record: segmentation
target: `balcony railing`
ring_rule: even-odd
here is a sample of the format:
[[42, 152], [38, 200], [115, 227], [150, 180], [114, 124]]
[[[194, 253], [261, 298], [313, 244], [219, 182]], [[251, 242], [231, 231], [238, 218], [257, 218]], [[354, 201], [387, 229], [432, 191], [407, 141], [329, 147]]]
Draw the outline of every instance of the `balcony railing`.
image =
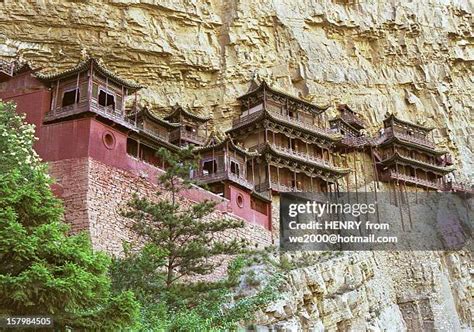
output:
[[[428, 166], [433, 166], [441, 168], [446, 167], [446, 166], [436, 161], [436, 159], [432, 160], [423, 160], [420, 158], [416, 158], [406, 154], [406, 153], [398, 153], [404, 158], [414, 162], [418, 164], [420, 164]], [[382, 156], [383, 159], [387, 159], [393, 156], [393, 153], [389, 152]]]
[[[287, 156], [299, 159], [304, 161], [308, 161], [324, 166], [331, 168], [338, 168], [332, 164], [328, 161], [316, 156], [309, 154], [305, 152], [296, 151], [292, 149], [274, 144], [268, 144], [271, 147], [278, 152]], [[256, 151], [260, 152], [267, 144], [268, 143], [260, 143], [262, 144], [255, 145], [249, 148], [249, 151]]]
[[474, 195], [474, 189], [472, 186], [470, 187], [466, 185], [458, 183], [448, 182], [446, 183], [445, 183], [443, 187], [443, 191], [449, 191], [467, 193], [472, 195], [473, 193]]
[[172, 131], [169, 136], [169, 140], [172, 141], [177, 141], [181, 139], [182, 140], [188, 141], [201, 145], [205, 143], [206, 137], [202, 136], [195, 132], [191, 132], [182, 127], [181, 127]]
[[[295, 125], [320, 134], [326, 136], [332, 136], [337, 135], [338, 131], [335, 129], [321, 128], [310, 122], [304, 121], [291, 117], [287, 115], [283, 115], [275, 111], [271, 110], [267, 110], [272, 116], [276, 118], [289, 124]], [[248, 124], [252, 122], [260, 116], [265, 110], [261, 110], [246, 116], [233, 120], [233, 128], [240, 126]]]
[[292, 149], [272, 144], [271, 143], [271, 147], [281, 153], [288, 156], [298, 158], [298, 159], [313, 162], [318, 164], [321, 165], [332, 168], [336, 168], [335, 166], [328, 161], [313, 155], [304, 152], [296, 151]]
[[356, 136], [358, 137], [351, 136], [347, 136], [343, 138], [342, 143], [349, 146], [358, 147], [365, 145], [371, 144], [372, 142], [371, 138], [370, 138], [366, 136]]
[[296, 187], [289, 186], [282, 184], [277, 183], [272, 181], [269, 186], [268, 182], [266, 182], [255, 185], [255, 190], [258, 192], [264, 192], [269, 190], [270, 189], [274, 191], [283, 192], [302, 192], [302, 189], [300, 189]]
[[415, 135], [409, 135], [395, 131], [395, 133], [394, 133], [392, 128], [386, 128], [383, 134], [376, 139], [374, 143], [378, 145], [387, 139], [394, 137], [420, 145], [433, 149], [435, 149], [436, 145], [432, 142], [427, 139], [414, 136]]
[[0, 60], [0, 73], [2, 73], [9, 76], [13, 76], [14, 69], [14, 65], [15, 66], [13, 62], [9, 62], [2, 60]]
[[442, 188], [441, 187], [439, 183], [407, 175], [394, 171], [391, 170], [387, 172], [388, 177], [392, 180], [399, 180], [399, 181], [411, 183], [416, 185], [430, 188], [438, 190]]
[[204, 183], [210, 183], [218, 181], [229, 180], [239, 184], [248, 189], [253, 189], [254, 187], [253, 183], [252, 183], [246, 179], [228, 171], [221, 170], [214, 173], [206, 174], [200, 174], [193, 177], [193, 179], [199, 182]]
[[121, 111], [117, 110], [110, 106], [103, 106], [99, 104], [94, 100], [89, 101], [85, 101], [71, 105], [56, 108], [52, 110], [45, 115], [44, 121], [48, 122], [78, 114], [86, 112], [92, 112], [122, 125], [130, 129], [138, 130], [138, 128], [133, 120], [125, 116]]
[[342, 119], [350, 124], [356, 124], [361, 127], [365, 127], [365, 123], [359, 118], [354, 114], [350, 113], [346, 111], [346, 112], [341, 113], [341, 117]]
[[234, 119], [232, 123], [233, 127], [235, 127], [247, 124], [253, 121], [259, 117], [263, 112], [263, 110], [261, 110], [246, 116], [237, 118], [238, 119]]

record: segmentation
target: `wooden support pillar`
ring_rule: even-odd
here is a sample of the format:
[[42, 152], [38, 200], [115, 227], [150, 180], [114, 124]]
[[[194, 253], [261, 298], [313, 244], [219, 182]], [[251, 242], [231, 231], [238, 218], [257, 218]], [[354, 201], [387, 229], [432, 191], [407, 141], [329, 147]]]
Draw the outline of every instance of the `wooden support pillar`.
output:
[[55, 96], [53, 100], [52, 108], [53, 114], [56, 112], [57, 106], [57, 102], [59, 98], [59, 91], [60, 79], [58, 79], [56, 83], [56, 89]]
[[76, 87], [74, 101], [74, 106], [75, 110], [77, 108], [78, 100], [79, 86], [80, 76], [80, 72], [78, 72], [76, 82]]
[[278, 186], [282, 185], [281, 184], [280, 179], [280, 167], [276, 166], [277, 174], [277, 178]]
[[108, 100], [108, 77], [106, 77], [106, 87], [105, 91], [106, 89], [105, 93], [106, 91], [105, 100], [105, 109], [107, 109], [108, 103], [107, 104]]
[[[254, 162], [255, 158], [252, 158], [252, 181], [255, 186], [255, 167]], [[259, 183], [260, 185], [260, 182]]]
[[295, 192], [298, 187], [297, 184], [297, 179], [296, 170], [293, 171], [294, 177], [294, 184]]
[[244, 179], [247, 179], [247, 155], [244, 155], [244, 166], [242, 172], [243, 173], [242, 176]]
[[121, 89], [121, 100], [122, 104], [118, 106], [120, 106], [120, 112], [123, 117], [125, 115], [125, 111], [124, 106], [125, 103], [124, 88], [122, 84]]
[[267, 165], [267, 171], [268, 175], [267, 173], [268, 185], [270, 189], [271, 187], [271, 170], [269, 162]]
[[230, 158], [228, 154], [228, 141], [226, 144], [226, 148], [224, 150], [224, 172], [227, 172], [228, 170], [228, 164], [230, 164]]

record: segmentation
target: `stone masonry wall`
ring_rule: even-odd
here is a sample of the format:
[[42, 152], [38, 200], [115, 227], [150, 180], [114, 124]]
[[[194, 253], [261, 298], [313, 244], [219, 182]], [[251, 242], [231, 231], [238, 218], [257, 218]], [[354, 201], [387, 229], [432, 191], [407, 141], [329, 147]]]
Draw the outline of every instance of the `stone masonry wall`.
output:
[[[102, 250], [112, 254], [122, 254], [122, 241], [140, 241], [130, 229], [130, 221], [119, 214], [120, 208], [124, 206], [134, 193], [152, 198], [160, 188], [146, 180], [128, 172], [111, 167], [90, 158], [82, 158], [59, 161], [50, 163], [50, 172], [57, 182], [62, 191], [61, 195], [65, 202], [65, 220], [71, 222], [73, 231], [85, 230], [90, 234], [93, 246], [97, 250]], [[231, 230], [217, 236], [223, 238], [243, 238], [250, 242], [250, 246], [261, 249], [272, 244], [272, 235], [269, 231], [258, 225], [246, 223], [244, 228], [236, 230]], [[209, 217], [214, 218], [239, 218], [226, 212], [217, 210]], [[187, 205], [193, 202], [182, 197], [180, 204]]]

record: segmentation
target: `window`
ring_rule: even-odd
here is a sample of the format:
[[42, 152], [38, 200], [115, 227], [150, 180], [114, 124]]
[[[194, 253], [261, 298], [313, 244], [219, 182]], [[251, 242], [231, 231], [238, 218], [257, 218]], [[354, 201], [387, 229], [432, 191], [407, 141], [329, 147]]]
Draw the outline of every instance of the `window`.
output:
[[138, 142], [130, 138], [128, 138], [127, 141], [127, 153], [132, 156], [136, 158], [138, 158]]
[[244, 205], [244, 199], [242, 195], [240, 194], [239, 194], [236, 199], [237, 203], [238, 206], [242, 208]]
[[203, 164], [203, 175], [206, 175], [215, 173], [217, 169], [217, 164], [216, 160], [210, 160], [208, 161], [204, 161]]
[[114, 95], [108, 93], [103, 90], [100, 90], [99, 95], [98, 101], [99, 105], [106, 106], [112, 106], [113, 110], [115, 107], [115, 99]]
[[156, 155], [156, 150], [148, 146], [141, 144], [140, 149], [141, 159], [146, 162], [152, 165], [159, 166], [161, 164], [160, 160]]
[[103, 134], [103, 142], [107, 149], [113, 149], [115, 146], [115, 139], [114, 135], [110, 132], [108, 131]]
[[196, 132], [196, 129], [193, 127], [189, 125], [185, 125], [185, 130], [192, 133]]
[[267, 203], [264, 202], [256, 199], [252, 199], [251, 202], [251, 207], [252, 209], [261, 213], [265, 215], [267, 215]]
[[80, 94], [78, 90], [79, 89], [72, 89], [74, 90], [65, 91], [63, 95], [62, 103], [62, 107], [63, 107], [75, 104], [76, 103], [79, 101]]
[[233, 161], [231, 161], [230, 164], [230, 169], [231, 173], [232, 173], [238, 176], [240, 175], [240, 169], [239, 165], [240, 166], [237, 162]]
[[290, 118], [297, 119], [297, 113], [292, 111], [288, 111], [288, 115]]

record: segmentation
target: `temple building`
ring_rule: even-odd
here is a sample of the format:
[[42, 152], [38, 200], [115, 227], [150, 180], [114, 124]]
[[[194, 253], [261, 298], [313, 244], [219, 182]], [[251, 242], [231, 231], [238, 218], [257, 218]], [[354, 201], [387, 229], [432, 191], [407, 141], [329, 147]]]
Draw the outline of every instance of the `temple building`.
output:
[[233, 127], [227, 132], [237, 145], [259, 154], [250, 164], [247, 160], [247, 176], [252, 173], [256, 191], [261, 193], [297, 191], [324, 191], [336, 190], [337, 180], [350, 170], [334, 166], [332, 152], [336, 143], [341, 140], [341, 136], [335, 130], [328, 128], [323, 114], [326, 109], [269, 87], [266, 82], [262, 82], [259, 86], [242, 96], [238, 98], [241, 106], [241, 115], [233, 121]]
[[15, 62], [9, 62], [2, 60], [0, 60], [0, 82], [6, 81], [10, 79], [13, 76], [15, 68]]
[[129, 119], [132, 119], [136, 124], [138, 128], [138, 132], [130, 131], [127, 140], [127, 153], [135, 158], [164, 169], [166, 164], [158, 157], [156, 152], [162, 147], [172, 151], [177, 151], [179, 147], [169, 142], [170, 133], [180, 128], [180, 124], [175, 123], [171, 123], [157, 116], [155, 112], [150, 111], [147, 107], [141, 109], [131, 110], [127, 112]]
[[38, 73], [34, 75], [52, 89], [52, 99], [50, 111], [45, 115], [44, 122], [49, 123], [61, 121], [67, 119], [91, 116], [98, 118], [106, 123], [118, 125], [128, 129], [135, 130], [135, 124], [133, 120], [127, 117], [124, 100], [127, 95], [135, 94], [142, 86], [122, 79], [106, 69], [94, 59], [92, 58], [80, 63], [71, 69], [51, 75]]
[[178, 146], [186, 146], [192, 144], [196, 146], [202, 146], [205, 142], [208, 135], [208, 122], [211, 117], [205, 117], [194, 114], [186, 110], [180, 106], [176, 105], [171, 113], [164, 118], [166, 120], [173, 123], [177, 123], [181, 126], [170, 133], [169, 141]]
[[366, 125], [358, 113], [351, 109], [348, 105], [344, 104], [340, 104], [336, 107], [339, 113], [339, 116], [329, 121], [332, 129], [337, 129], [339, 133], [343, 136], [354, 137], [358, 137], [362, 135], [361, 130], [365, 129]]
[[337, 107], [339, 114], [336, 118], [329, 120], [330, 126], [332, 129], [337, 131], [342, 137], [340, 141], [336, 143], [339, 152], [348, 152], [358, 148], [369, 146], [371, 140], [365, 133], [366, 125], [360, 114], [355, 111], [345, 104], [339, 104]]
[[271, 226], [271, 201], [270, 199], [255, 192], [254, 183], [255, 174], [253, 174], [254, 168], [248, 168], [247, 165], [253, 164], [255, 159], [259, 154], [256, 152], [250, 152], [236, 145], [232, 139], [228, 136], [224, 139], [220, 139], [215, 136], [211, 136], [206, 145], [195, 149], [199, 162], [198, 168], [193, 175], [194, 180], [201, 184], [206, 186], [210, 191], [228, 199], [230, 203], [229, 207], [232, 211], [231, 212], [248, 220], [261, 225], [269, 229]]
[[454, 170], [453, 163], [450, 155], [446, 151], [438, 149], [434, 143], [427, 136], [433, 129], [408, 122], [400, 119], [391, 114], [384, 121], [384, 126], [379, 133], [376, 143], [376, 152], [375, 154], [379, 180], [389, 182], [403, 183], [407, 185], [419, 187], [434, 190], [443, 190], [445, 181], [444, 176]]

